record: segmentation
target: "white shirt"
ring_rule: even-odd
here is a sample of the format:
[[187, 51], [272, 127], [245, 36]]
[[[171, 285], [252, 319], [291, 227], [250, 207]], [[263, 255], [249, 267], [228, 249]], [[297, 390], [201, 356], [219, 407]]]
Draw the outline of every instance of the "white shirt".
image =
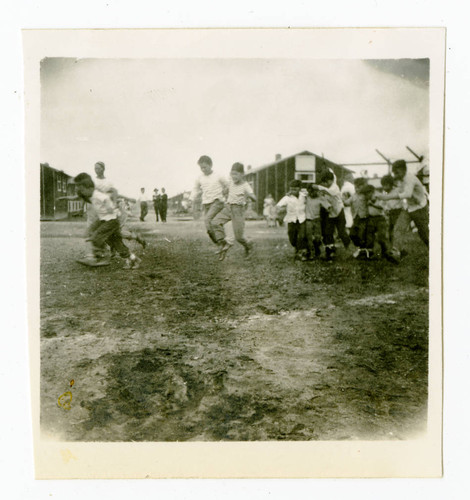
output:
[[344, 208], [343, 200], [342, 197], [341, 192], [337, 184], [333, 183], [330, 187], [321, 186], [321, 188], [328, 193], [328, 201], [330, 202], [329, 217], [334, 218], [338, 216]]
[[253, 191], [249, 183], [243, 180], [240, 184], [235, 184], [231, 178], [229, 184], [229, 190], [227, 200], [227, 204], [245, 205], [246, 203], [247, 195], [254, 195]]
[[354, 184], [350, 183], [351, 182], [345, 181], [341, 189], [341, 193], [343, 197], [343, 199], [348, 199], [354, 195], [355, 193], [355, 189]]
[[197, 178], [192, 194], [191, 198], [194, 202], [202, 191], [202, 204], [208, 204], [216, 200], [225, 200], [224, 191], [229, 188], [227, 181], [213, 172], [208, 175], [202, 174]]
[[147, 202], [147, 197], [145, 193], [140, 192], [139, 196], [138, 194], [137, 203], [138, 203], [141, 204], [139, 203]]
[[94, 217], [100, 220], [105, 221], [116, 219], [118, 215], [118, 211], [114, 205], [109, 195], [95, 189], [90, 200], [90, 203]]
[[95, 188], [99, 191], [103, 192], [104, 193], [108, 193], [114, 190], [114, 186], [112, 182], [106, 178], [101, 179], [97, 177], [96, 176], [93, 180], [95, 185]]
[[426, 191], [423, 185], [416, 176], [408, 172], [398, 187], [399, 191], [399, 198], [407, 201], [407, 209], [409, 213], [425, 207], [428, 199]]
[[298, 198], [293, 195], [286, 195], [275, 205], [279, 208], [284, 206], [287, 208], [287, 212], [284, 221], [288, 223], [297, 222], [302, 223], [306, 220], [305, 205], [306, 197], [304, 193], [300, 193]]

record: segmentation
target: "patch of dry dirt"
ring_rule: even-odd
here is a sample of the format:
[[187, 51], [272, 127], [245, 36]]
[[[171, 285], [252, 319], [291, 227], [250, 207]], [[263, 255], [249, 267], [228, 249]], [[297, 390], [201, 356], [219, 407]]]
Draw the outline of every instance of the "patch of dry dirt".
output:
[[[412, 234], [401, 235], [409, 254], [398, 267], [386, 262], [357, 262], [341, 252], [335, 264], [320, 261], [309, 263], [294, 262], [283, 227], [269, 231], [260, 222], [248, 222], [247, 233], [255, 240], [256, 250], [250, 261], [243, 260], [241, 250], [234, 247], [224, 262], [218, 262], [200, 223], [171, 221], [167, 224], [142, 223], [150, 243], [139, 271], [122, 270], [122, 261], [103, 268], [87, 269], [74, 262], [84, 252], [84, 223], [42, 223], [41, 251], [41, 419], [43, 434], [63, 439], [89, 441], [294, 440], [406, 439], [426, 426], [428, 325], [427, 254], [421, 242]], [[67, 390], [73, 395], [69, 411], [58, 406], [58, 397]]]

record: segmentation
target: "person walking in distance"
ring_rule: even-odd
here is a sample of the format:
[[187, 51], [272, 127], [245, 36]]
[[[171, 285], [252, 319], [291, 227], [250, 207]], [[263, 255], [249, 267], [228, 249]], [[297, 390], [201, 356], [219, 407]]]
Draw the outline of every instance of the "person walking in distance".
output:
[[145, 188], [142, 187], [140, 191], [142, 191], [141, 192], [137, 200], [140, 206], [140, 221], [142, 221], [143, 222], [148, 212], [148, 208], [147, 199], [145, 193]]
[[156, 187], [153, 192], [152, 200], [154, 208], [156, 218], [156, 222], [159, 222], [160, 205], [161, 195], [157, 192], [159, 191]]
[[162, 193], [160, 197], [160, 215], [162, 222], [166, 223], [168, 202], [168, 196], [166, 192], [165, 188], [162, 188]]

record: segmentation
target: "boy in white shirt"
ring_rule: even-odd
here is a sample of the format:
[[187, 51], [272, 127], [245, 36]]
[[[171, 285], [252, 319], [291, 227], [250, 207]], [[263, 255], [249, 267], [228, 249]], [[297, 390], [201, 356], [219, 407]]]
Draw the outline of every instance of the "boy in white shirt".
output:
[[307, 248], [307, 260], [312, 260], [316, 257], [319, 257], [321, 253], [321, 242], [322, 238], [321, 221], [321, 208], [328, 210], [329, 206], [326, 196], [322, 196], [321, 192], [314, 185], [309, 185], [307, 188], [307, 193], [305, 209], [306, 217], [305, 225]]
[[85, 173], [81, 173], [75, 177], [74, 182], [76, 186], [77, 195], [92, 205], [94, 212], [96, 215], [98, 222], [93, 225], [93, 231], [90, 237], [93, 247], [93, 258], [77, 261], [85, 265], [93, 267], [106, 265], [110, 262], [105, 259], [105, 246], [107, 244], [118, 252], [120, 256], [126, 260], [124, 268], [129, 269], [139, 267], [140, 259], [129, 250], [122, 240], [118, 215], [118, 210], [108, 195], [97, 190], [91, 177]]
[[215, 217], [224, 207], [224, 202], [225, 196], [228, 190], [228, 184], [226, 180], [214, 173], [212, 167], [213, 166], [212, 159], [208, 156], [204, 155], [199, 158], [198, 163], [202, 173], [196, 181], [191, 197], [193, 203], [202, 193], [202, 201], [204, 212], [204, 220], [207, 232], [211, 240], [217, 244], [217, 240], [214, 233], [213, 221]]
[[326, 171], [323, 176], [319, 188], [328, 194], [327, 198], [330, 204], [328, 215], [325, 221], [324, 228], [324, 234], [323, 238], [325, 247], [325, 251], [327, 260], [331, 260], [334, 256], [336, 252], [334, 240], [334, 232], [336, 228], [339, 237], [342, 241], [345, 248], [347, 249], [350, 243], [350, 239], [346, 227], [346, 221], [344, 211], [344, 206], [341, 192], [335, 181], [334, 173]]
[[428, 198], [427, 192], [423, 185], [415, 175], [407, 172], [407, 166], [405, 160], [397, 160], [392, 165], [392, 173], [394, 178], [399, 184], [398, 192], [382, 193], [376, 196], [383, 200], [390, 200], [395, 199], [406, 200], [408, 214], [417, 227], [419, 235], [424, 243], [429, 247], [429, 221]]
[[227, 200], [225, 207], [217, 214], [212, 223], [214, 234], [217, 244], [221, 247], [219, 251], [219, 260], [223, 260], [227, 252], [233, 244], [226, 240], [224, 226], [227, 222], [231, 220], [235, 239], [245, 248], [245, 257], [248, 257], [253, 247], [253, 243], [247, 240], [244, 236], [246, 200], [257, 201], [250, 184], [244, 180], [244, 165], [238, 162], [233, 164], [231, 169]]
[[305, 226], [306, 214], [305, 210], [306, 196], [305, 192], [301, 192], [302, 183], [298, 180], [292, 180], [290, 183], [290, 192], [277, 203], [276, 207], [278, 208], [286, 207], [287, 211], [284, 220], [287, 224], [287, 231], [290, 244], [294, 247], [295, 250], [294, 259], [302, 258], [303, 254], [305, 239]]

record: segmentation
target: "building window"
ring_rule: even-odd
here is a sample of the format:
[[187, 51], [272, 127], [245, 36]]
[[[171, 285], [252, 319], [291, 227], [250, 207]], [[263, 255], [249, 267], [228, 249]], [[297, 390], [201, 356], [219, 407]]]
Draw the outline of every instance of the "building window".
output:
[[299, 180], [306, 183], [314, 183], [315, 181], [315, 174], [313, 173], [306, 173], [296, 172], [295, 177], [296, 180]]

